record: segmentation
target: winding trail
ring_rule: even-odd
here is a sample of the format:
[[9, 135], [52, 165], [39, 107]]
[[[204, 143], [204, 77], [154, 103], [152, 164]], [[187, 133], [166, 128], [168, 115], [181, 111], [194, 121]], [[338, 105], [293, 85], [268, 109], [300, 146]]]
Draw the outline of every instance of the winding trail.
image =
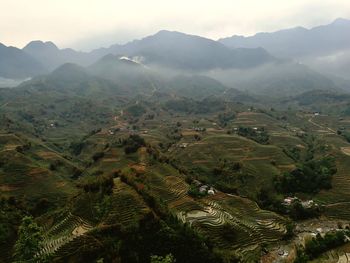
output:
[[0, 108], [6, 107], [9, 103], [10, 102], [7, 102], [1, 105], [0, 104]]
[[319, 124], [313, 121], [313, 119], [316, 117], [312, 117], [308, 119], [308, 123], [309, 122], [314, 125], [322, 129], [327, 130], [334, 134], [337, 134], [336, 131], [330, 128]]

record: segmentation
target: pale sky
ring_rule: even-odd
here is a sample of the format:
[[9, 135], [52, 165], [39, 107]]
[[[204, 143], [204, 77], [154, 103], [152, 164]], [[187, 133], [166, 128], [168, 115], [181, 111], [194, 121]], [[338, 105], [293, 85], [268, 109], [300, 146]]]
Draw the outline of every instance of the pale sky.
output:
[[243, 35], [251, 35], [261, 31], [269, 32], [296, 26], [303, 26], [308, 28], [322, 24], [326, 24], [339, 17], [350, 19], [350, 0], [226, 0], [78, 0], [0, 0], [0, 43], [21, 47], [32, 40], [54, 41], [60, 48], [71, 47], [81, 50], [88, 50], [117, 43], [124, 43], [131, 40], [153, 34], [162, 29], [174, 30], [215, 39], [236, 34]]

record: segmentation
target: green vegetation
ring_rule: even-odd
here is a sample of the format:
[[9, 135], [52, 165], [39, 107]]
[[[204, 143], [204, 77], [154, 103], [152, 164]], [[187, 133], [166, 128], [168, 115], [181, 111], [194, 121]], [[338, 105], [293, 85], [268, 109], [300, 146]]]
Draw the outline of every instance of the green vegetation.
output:
[[172, 254], [169, 254], [163, 257], [161, 256], [151, 256], [151, 263], [172, 263], [176, 262], [176, 261], [173, 256]]
[[319, 233], [317, 236], [306, 242], [305, 247], [302, 247], [297, 250], [297, 256], [294, 263], [305, 263], [311, 260], [317, 258], [321, 254], [326, 251], [340, 246], [346, 243], [346, 236], [349, 235], [349, 231], [340, 230], [340, 231], [326, 233], [323, 238]]
[[319, 160], [314, 160], [308, 161], [302, 164], [296, 169], [291, 172], [284, 173], [284, 174], [276, 179], [276, 188], [280, 191], [284, 193], [294, 193], [298, 192], [311, 193], [316, 193], [323, 189], [329, 189], [332, 187], [331, 183], [332, 177], [337, 171], [335, 163], [334, 158], [330, 157], [326, 157]]
[[35, 256], [39, 253], [42, 246], [43, 237], [41, 228], [34, 222], [33, 218], [27, 216], [22, 219], [22, 222], [19, 228], [18, 235], [18, 239], [14, 247], [14, 256], [15, 262], [44, 262], [44, 260]]
[[[0, 218], [0, 261], [9, 262], [15, 249], [19, 261], [38, 255], [51, 258], [53, 262], [176, 262], [258, 262], [263, 254], [279, 245], [282, 239], [287, 243], [294, 242], [292, 237], [299, 234], [295, 229], [298, 221], [314, 217], [349, 220], [350, 183], [348, 173], [350, 168], [349, 143], [344, 140], [350, 119], [338, 113], [344, 109], [343, 104], [329, 112], [322, 108], [323, 116], [312, 114], [321, 104], [312, 105], [311, 95], [307, 105], [299, 106], [297, 97], [277, 102], [254, 98], [237, 92], [206, 78], [181, 78], [164, 87], [147, 73], [145, 69], [133, 64], [125, 68], [133, 77], [119, 75], [115, 78], [110, 68], [122, 68], [118, 57], [106, 57], [111, 67], [92, 67], [88, 70], [74, 65], [66, 65], [50, 75], [34, 79], [16, 89], [0, 90], [0, 189], [2, 198]], [[317, 240], [317, 245], [308, 245], [302, 255], [312, 258], [323, 252], [330, 242]], [[287, 205], [283, 201], [288, 196], [300, 198]], [[134, 84], [132, 79], [135, 75], [133, 67], [142, 73]], [[22, 218], [31, 214], [30, 221], [20, 227]], [[200, 191], [199, 185], [208, 185], [211, 191]], [[315, 204], [309, 206], [299, 200], [315, 200]], [[27, 241], [30, 249], [21, 253]]]
[[220, 114], [218, 116], [219, 122], [221, 126], [226, 127], [228, 123], [228, 122], [232, 121], [236, 117], [235, 113], [231, 112], [225, 113], [227, 112]]
[[85, 192], [94, 192], [109, 193], [111, 192], [114, 185], [113, 176], [111, 175], [99, 175], [95, 176], [84, 176], [80, 181], [79, 186], [84, 189]]
[[196, 185], [192, 184], [191, 186], [190, 184], [190, 187], [188, 191], [188, 194], [193, 197], [202, 197], [207, 195], [207, 193], [201, 192], [199, 191], [199, 187]]
[[144, 114], [146, 113], [146, 109], [142, 106], [137, 104], [138, 105], [133, 105], [128, 107], [127, 109], [126, 107], [126, 112], [130, 114], [132, 117], [136, 118], [140, 117]]
[[144, 139], [138, 135], [136, 134], [132, 135], [130, 135], [129, 138], [123, 141], [123, 145], [125, 146], [125, 153], [128, 154], [135, 153], [139, 148], [144, 146], [146, 145]]
[[238, 130], [238, 135], [248, 138], [257, 142], [261, 144], [268, 144], [269, 138], [269, 136], [267, 132], [264, 128], [262, 128], [255, 130], [254, 128], [248, 127], [239, 127]]

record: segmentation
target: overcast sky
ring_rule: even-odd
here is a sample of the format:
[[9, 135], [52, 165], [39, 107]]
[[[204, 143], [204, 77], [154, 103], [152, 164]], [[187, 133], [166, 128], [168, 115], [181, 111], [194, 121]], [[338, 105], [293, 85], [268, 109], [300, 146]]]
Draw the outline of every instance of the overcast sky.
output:
[[174, 30], [215, 39], [236, 34], [243, 35], [250, 35], [262, 31], [274, 31], [285, 28], [297, 26], [311, 27], [322, 24], [326, 24], [339, 17], [350, 18], [350, 0], [206, 0], [128, 0], [124, 1], [116, 0], [0, 0], [0, 43], [21, 47], [31, 40], [50, 40], [54, 42], [60, 47], [72, 47], [78, 49], [87, 50], [116, 43], [122, 43], [154, 33], [162, 29]]

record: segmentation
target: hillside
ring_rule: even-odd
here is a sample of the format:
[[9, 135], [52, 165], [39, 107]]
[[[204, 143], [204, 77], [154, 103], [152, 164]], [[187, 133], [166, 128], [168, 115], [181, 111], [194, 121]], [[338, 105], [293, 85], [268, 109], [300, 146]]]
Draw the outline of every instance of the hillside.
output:
[[228, 87], [232, 87], [239, 90], [247, 92], [250, 94], [264, 96], [270, 98], [281, 98], [295, 95], [314, 90], [340, 90], [336, 84], [332, 80], [302, 64], [286, 61], [267, 64], [250, 70], [217, 70], [208, 72], [207, 75], [216, 79]]
[[23, 79], [37, 75], [45, 73], [46, 71], [45, 67], [39, 62], [32, 57], [21, 50], [17, 48], [13, 47], [8, 47], [0, 43], [0, 77], [11, 79]]
[[350, 44], [350, 38], [349, 34], [350, 30], [350, 20], [340, 18], [329, 24], [308, 29], [301, 27], [292, 28], [270, 33], [259, 33], [253, 36], [246, 37], [242, 36], [234, 36], [221, 39], [218, 41], [232, 48], [255, 48], [262, 47], [272, 54], [278, 57], [289, 58], [296, 58], [312, 56], [321, 56], [334, 53], [348, 49]]
[[[2, 111], [0, 151], [5, 162], [0, 169], [0, 194], [8, 201], [14, 196], [26, 204], [26, 208], [13, 208], [33, 215], [46, 232], [40, 255], [48, 255], [59, 262], [76, 261], [82, 258], [87, 262], [94, 262], [100, 258], [116, 257], [129, 261], [142, 256], [147, 263], [152, 253], [163, 254], [171, 252], [179, 260], [183, 260], [192, 250], [191, 262], [221, 262], [226, 257], [244, 262], [255, 262], [267, 246], [271, 254], [282, 241], [292, 254], [294, 240], [280, 241], [288, 235], [288, 223], [297, 216], [279, 205], [288, 194], [277, 189], [276, 179], [307, 163], [308, 158], [316, 162], [329, 155], [337, 157], [337, 170], [332, 179], [333, 188], [309, 193], [293, 193], [303, 199], [312, 199], [323, 205], [325, 210], [319, 212], [333, 220], [347, 220], [350, 216], [343, 210], [347, 196], [347, 144], [337, 129], [348, 130], [348, 115], [342, 117], [330, 107], [322, 107], [323, 117], [307, 113], [319, 105], [330, 104], [349, 103], [347, 97], [324, 91], [306, 93], [282, 102], [277, 100], [264, 105], [262, 100], [251, 100], [249, 106], [233, 99], [245, 94], [227, 88], [220, 83], [207, 77], [189, 76], [178, 76], [155, 91], [144, 88], [145, 96], [141, 96], [132, 86], [116, 85], [118, 78], [107, 80], [90, 74], [93, 68], [108, 77], [120, 73], [119, 69], [136, 69], [133, 74], [144, 74], [144, 68], [137, 63], [109, 55], [89, 69], [72, 64], [65, 64], [49, 75], [31, 80], [16, 88], [0, 90]], [[215, 194], [199, 194], [200, 185], [210, 187]], [[10, 234], [12, 240], [2, 258], [6, 259], [17, 236]], [[115, 243], [121, 243], [121, 250], [112, 250]], [[156, 233], [158, 242], [148, 242]], [[40, 199], [47, 200], [43, 209]], [[129, 248], [130, 244], [134, 245], [133, 254]], [[41, 191], [35, 190], [34, 186], [39, 186]]]
[[51, 42], [36, 41], [32, 41], [26, 45], [22, 50], [27, 54], [33, 57], [41, 63], [48, 71], [52, 71], [63, 64], [67, 63], [71, 63], [78, 64], [83, 66], [92, 63], [94, 60], [89, 57], [88, 53], [80, 52], [68, 48], [66, 49], [59, 49], [55, 44]]
[[257, 33], [256, 35], [247, 37], [241, 36], [234, 36], [218, 40], [230, 48], [254, 48], [261, 47], [265, 49], [271, 54], [280, 58], [287, 58], [303, 62], [310, 67], [327, 75], [332, 75], [343, 78], [348, 79], [349, 73], [348, 66], [350, 62], [349, 55], [350, 37], [350, 20], [340, 18], [327, 25], [318, 26], [310, 29], [299, 27], [277, 31], [270, 33]]
[[183, 70], [201, 71], [218, 68], [249, 68], [275, 60], [264, 49], [244, 49], [230, 50], [218, 42], [197, 36], [189, 35], [182, 33], [163, 30], [154, 35], [122, 45], [115, 45], [105, 49], [96, 50], [91, 53], [106, 54], [110, 53], [124, 55], [141, 59], [143, 63], [151, 65], [167, 67], [174, 69]]

